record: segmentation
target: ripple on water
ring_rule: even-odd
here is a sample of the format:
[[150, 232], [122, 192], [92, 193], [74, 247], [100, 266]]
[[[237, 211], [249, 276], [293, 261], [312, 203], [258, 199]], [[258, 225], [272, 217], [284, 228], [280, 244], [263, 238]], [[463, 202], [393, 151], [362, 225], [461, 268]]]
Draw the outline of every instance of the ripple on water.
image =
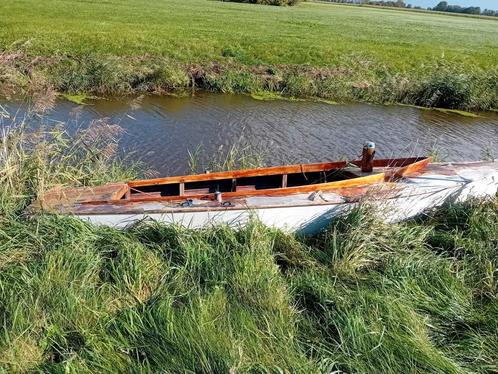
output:
[[[108, 117], [110, 122], [120, 124], [126, 131], [120, 144], [123, 152], [134, 152], [148, 165], [162, 174], [175, 174], [188, 172], [188, 150], [194, 150], [201, 144], [206, 155], [217, 153], [221, 144], [226, 147], [241, 142], [263, 150], [269, 163], [274, 164], [323, 161], [358, 156], [365, 141], [370, 140], [377, 144], [378, 157], [397, 157], [426, 154], [435, 148], [447, 161], [480, 160], [484, 150], [496, 152], [492, 145], [498, 140], [498, 114], [488, 112], [482, 118], [471, 118], [429, 110], [400, 106], [377, 106], [360, 104], [342, 105], [332, 105], [314, 102], [268, 101], [254, 100], [247, 96], [230, 95], [200, 94], [193, 97], [180, 98], [151, 96], [138, 99], [95, 100], [84, 106], [78, 106], [70, 102], [60, 101], [48, 116], [51, 120], [69, 122], [69, 127], [74, 128], [87, 125], [93, 119]], [[5, 108], [20, 117], [25, 109], [23, 103], [0, 103]], [[4, 126], [9, 120], [3, 119]]]

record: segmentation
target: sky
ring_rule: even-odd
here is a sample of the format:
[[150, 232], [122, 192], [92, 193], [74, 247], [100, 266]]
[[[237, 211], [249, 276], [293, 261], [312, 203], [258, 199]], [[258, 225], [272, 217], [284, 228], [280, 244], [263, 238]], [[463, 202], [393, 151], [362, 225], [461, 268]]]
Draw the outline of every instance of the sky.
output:
[[[446, 0], [449, 4], [453, 5], [468, 6], [479, 6], [483, 9], [486, 8], [496, 10], [498, 10], [498, 0]], [[433, 7], [439, 3], [439, 0], [405, 0], [405, 2], [414, 5], [425, 7]]]

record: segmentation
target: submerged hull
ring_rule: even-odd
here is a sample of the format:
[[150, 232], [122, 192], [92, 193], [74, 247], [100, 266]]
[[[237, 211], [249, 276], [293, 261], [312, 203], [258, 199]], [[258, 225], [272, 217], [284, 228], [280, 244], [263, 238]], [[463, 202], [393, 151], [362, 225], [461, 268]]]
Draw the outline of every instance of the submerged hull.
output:
[[424, 168], [401, 178], [395, 182], [376, 183], [368, 185], [345, 186], [325, 191], [319, 191], [281, 195], [258, 195], [235, 199], [224, 204], [193, 200], [186, 206], [168, 201], [148, 200], [123, 203], [116, 202], [103, 204], [89, 203], [61, 205], [54, 210], [58, 213], [70, 214], [92, 223], [123, 228], [145, 219], [149, 219], [170, 224], [175, 224], [191, 228], [202, 228], [222, 224], [239, 227], [254, 217], [260, 220], [266, 225], [287, 231], [313, 234], [327, 226], [331, 219], [347, 211], [360, 203], [366, 202], [374, 207], [387, 222], [397, 222], [411, 218], [447, 202], [465, 201], [471, 198], [495, 197], [498, 187], [498, 162], [477, 162], [475, 163], [457, 163], [431, 164]]

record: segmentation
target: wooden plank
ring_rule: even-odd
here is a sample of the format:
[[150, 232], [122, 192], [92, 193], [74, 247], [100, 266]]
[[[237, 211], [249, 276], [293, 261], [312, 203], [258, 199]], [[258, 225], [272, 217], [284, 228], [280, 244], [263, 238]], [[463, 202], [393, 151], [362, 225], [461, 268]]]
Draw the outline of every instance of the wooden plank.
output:
[[[386, 173], [386, 181], [395, 178], [410, 176], [420, 172], [425, 169], [431, 162], [433, 158], [422, 158], [418, 157], [416, 158], [392, 159], [374, 160], [374, 165], [377, 169], [382, 170]], [[361, 170], [352, 170], [346, 168], [345, 172], [353, 175], [360, 176], [368, 175], [369, 173], [362, 172]], [[356, 161], [352, 163], [356, 165]]]
[[161, 198], [161, 192], [152, 192], [148, 193], [141, 193], [131, 194], [129, 199], [135, 201], [140, 199], [141, 198], [145, 197], [154, 199]]
[[245, 185], [241, 186], [236, 186], [236, 192], [249, 191], [254, 191], [256, 190], [256, 186], [254, 185]]
[[[374, 168], [383, 168], [390, 167], [390, 168], [407, 166], [407, 165], [415, 163], [419, 161], [426, 160], [428, 157], [413, 157], [411, 158], [407, 158], [385, 159], [374, 159], [373, 164]], [[361, 168], [361, 160], [350, 161], [350, 164], [353, 164]]]
[[116, 184], [109, 184], [101, 186], [89, 187], [82, 187], [70, 188], [56, 187], [43, 194], [33, 204], [42, 208], [49, 209], [57, 205], [66, 204], [76, 204], [81, 202], [90, 200], [117, 201], [126, 194], [128, 190], [128, 185], [121, 183]]
[[121, 188], [117, 188], [111, 199], [114, 200], [119, 200], [126, 196], [129, 192], [129, 186], [125, 184], [123, 184]]
[[197, 188], [195, 189], [189, 189], [185, 190], [184, 195], [185, 196], [190, 196], [202, 194], [209, 194], [209, 188]]

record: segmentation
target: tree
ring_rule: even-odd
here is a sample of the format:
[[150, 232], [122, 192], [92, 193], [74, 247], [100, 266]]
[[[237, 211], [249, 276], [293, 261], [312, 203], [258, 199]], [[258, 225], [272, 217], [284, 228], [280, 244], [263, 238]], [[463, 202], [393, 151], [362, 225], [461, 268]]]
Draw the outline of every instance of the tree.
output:
[[448, 7], [448, 5], [447, 1], [441, 1], [437, 6], [433, 8], [433, 10], [438, 11], [446, 11]]

